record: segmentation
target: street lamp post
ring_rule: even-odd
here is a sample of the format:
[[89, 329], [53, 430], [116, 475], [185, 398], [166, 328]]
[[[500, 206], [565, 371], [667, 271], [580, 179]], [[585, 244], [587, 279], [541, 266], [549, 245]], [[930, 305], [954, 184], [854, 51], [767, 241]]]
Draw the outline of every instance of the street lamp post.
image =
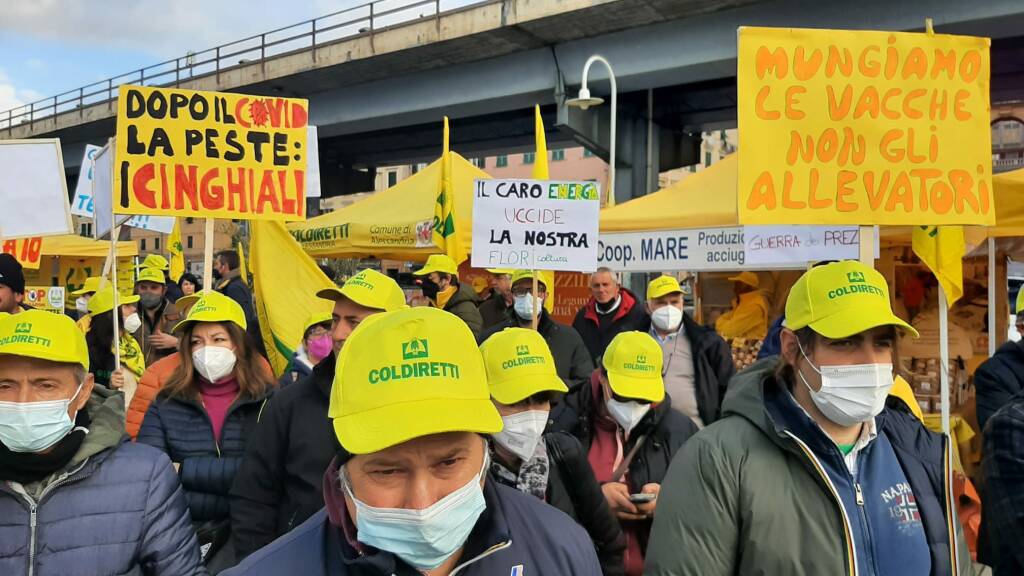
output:
[[602, 98], [592, 96], [587, 86], [588, 77], [591, 66], [594, 62], [600, 62], [607, 68], [611, 87], [610, 145], [609, 152], [609, 183], [608, 206], [615, 206], [616, 134], [617, 90], [616, 80], [610, 63], [603, 57], [599, 55], [592, 55], [587, 60], [583, 70], [581, 88], [577, 97], [567, 101], [566, 104], [585, 110], [592, 106], [596, 106], [605, 102]]

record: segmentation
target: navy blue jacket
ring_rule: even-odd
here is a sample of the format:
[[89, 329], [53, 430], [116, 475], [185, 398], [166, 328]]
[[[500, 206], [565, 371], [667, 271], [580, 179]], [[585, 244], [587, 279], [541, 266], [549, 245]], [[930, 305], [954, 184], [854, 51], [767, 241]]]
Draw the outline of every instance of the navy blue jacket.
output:
[[[901, 558], [907, 574], [929, 574], [943, 576], [950, 573], [950, 531], [947, 525], [945, 498], [951, 486], [947, 484], [946, 456], [943, 436], [930, 431], [912, 415], [901, 401], [890, 399], [889, 406], [876, 417], [877, 438], [860, 455], [857, 481], [863, 485], [863, 500], [880, 497], [875, 487], [894, 477], [905, 478], [913, 493], [914, 500], [905, 504], [901, 513], [908, 513], [920, 519], [930, 558], [930, 569], [918, 570], [923, 565], [914, 563], [902, 539], [881, 537], [882, 516], [873, 513], [870, 506], [861, 507], [865, 514], [857, 513], [855, 486], [838, 448], [810, 419], [796, 404], [790, 395], [776, 388], [769, 391], [766, 386], [765, 404], [776, 425], [791, 431], [811, 449], [828, 474], [843, 501], [853, 529], [859, 568], [864, 571], [868, 559], [874, 557], [876, 566], [883, 568], [887, 559]], [[882, 458], [888, 444], [896, 460]], [[890, 467], [885, 473], [867, 469], [873, 465]], [[873, 549], [869, 554], [865, 540], [870, 540]]]
[[172, 398], [162, 393], [149, 405], [136, 441], [156, 447], [168, 454], [172, 462], [180, 464], [179, 472], [193, 521], [200, 522], [229, 518], [229, 491], [244, 454], [249, 439], [270, 392], [262, 397], [257, 399], [239, 399], [230, 407], [221, 431], [220, 443], [215, 442], [211, 419], [198, 400]]
[[1010, 402], [1012, 398], [1024, 389], [1024, 343], [1011, 341], [1005, 343], [997, 349], [996, 353], [977, 368], [974, 377], [976, 393], [977, 416], [980, 428], [984, 431], [988, 419]]
[[[583, 529], [562, 512], [533, 497], [489, 479], [483, 488], [487, 506], [467, 540], [462, 557], [460, 576], [600, 576], [601, 571], [592, 542]], [[361, 555], [350, 546], [341, 531], [330, 523], [326, 510], [322, 510], [300, 526], [249, 557], [237, 567], [222, 573], [226, 576], [278, 576], [284, 574], [311, 576], [416, 576], [422, 574], [391, 554], [383, 551]]]

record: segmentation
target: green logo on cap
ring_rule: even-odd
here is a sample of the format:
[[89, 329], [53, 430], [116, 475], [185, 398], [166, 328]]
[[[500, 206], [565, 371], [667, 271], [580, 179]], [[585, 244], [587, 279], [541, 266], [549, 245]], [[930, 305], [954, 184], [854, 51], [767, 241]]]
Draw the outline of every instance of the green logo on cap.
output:
[[38, 345], [48, 347], [52, 347], [52, 339], [30, 335], [32, 328], [32, 323], [28, 322], [22, 322], [16, 324], [12, 335], [0, 338], [0, 346], [4, 346], [14, 344], [27, 344]]
[[524, 356], [529, 355], [529, 349], [528, 345], [517, 345], [516, 352], [517, 356]]
[[27, 334], [31, 332], [31, 323], [23, 323], [25, 322], [16, 324], [14, 332], [16, 334]]
[[623, 367], [627, 370], [631, 370], [641, 372], [651, 372], [655, 371], [655, 367], [651, 365], [647, 364], [647, 359], [645, 354], [638, 354], [634, 363], [625, 363]]
[[402, 344], [402, 355], [404, 360], [408, 360], [424, 358], [428, 357], [429, 353], [428, 341], [425, 339], [413, 339]]
[[866, 281], [864, 273], [855, 271], [847, 273], [848, 281], [852, 283], [856, 282], [861, 283], [865, 283]]

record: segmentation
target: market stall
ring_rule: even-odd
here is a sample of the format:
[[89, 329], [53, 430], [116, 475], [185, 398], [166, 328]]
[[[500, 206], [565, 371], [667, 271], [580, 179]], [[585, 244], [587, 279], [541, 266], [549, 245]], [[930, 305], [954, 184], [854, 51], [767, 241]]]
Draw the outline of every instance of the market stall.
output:
[[[25, 269], [26, 290], [33, 290], [32, 297], [37, 298], [45, 291], [47, 295], [46, 307], [54, 309], [67, 308], [74, 308], [74, 299], [66, 296], [72, 292], [80, 288], [88, 277], [101, 275], [105, 261], [110, 250], [110, 242], [100, 241], [74, 235], [43, 237], [41, 252], [40, 265], [38, 269]], [[133, 258], [139, 254], [136, 243], [129, 241], [118, 242], [118, 257], [119, 290], [130, 292], [133, 288]], [[62, 302], [50, 302], [50, 288], [63, 288]]]

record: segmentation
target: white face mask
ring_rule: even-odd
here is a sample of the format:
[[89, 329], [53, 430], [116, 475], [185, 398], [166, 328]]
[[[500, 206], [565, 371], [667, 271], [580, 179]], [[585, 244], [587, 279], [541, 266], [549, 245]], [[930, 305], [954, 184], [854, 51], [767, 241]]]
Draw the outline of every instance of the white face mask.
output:
[[679, 327], [683, 318], [683, 311], [673, 305], [665, 305], [653, 311], [651, 315], [651, 321], [658, 330], [664, 332], [675, 332]]
[[28, 453], [40, 452], [53, 446], [70, 433], [74, 427], [74, 419], [68, 415], [70, 405], [78, 396], [84, 386], [80, 384], [71, 398], [59, 400], [18, 403], [19, 402], [0, 402], [0, 440], [11, 452]]
[[642, 403], [635, 401], [620, 402], [612, 398], [606, 400], [606, 405], [609, 412], [612, 417], [627, 434], [635, 428], [649, 411], [652, 406], [648, 403]]
[[532, 319], [535, 305], [539, 308], [542, 307], [543, 299], [538, 297], [534, 298], [531, 294], [524, 294], [520, 295], [514, 296], [514, 310], [518, 317], [523, 320], [528, 320]]
[[75, 300], [76, 310], [80, 313], [85, 314], [89, 314], [88, 307], [89, 298], [84, 296], [80, 296]]
[[140, 328], [142, 323], [140, 318], [137, 313], [133, 313], [124, 319], [123, 326], [125, 331], [129, 333], [134, 333]]
[[205, 379], [212, 383], [219, 381], [232, 373], [237, 359], [233, 350], [220, 346], [204, 346], [193, 351], [192, 355], [195, 368]]
[[517, 456], [521, 461], [526, 462], [532, 458], [540, 442], [548, 420], [549, 412], [541, 410], [532, 410], [502, 417], [504, 424], [503, 430], [493, 435], [494, 441]]
[[820, 411], [831, 421], [841, 426], [852, 426], [865, 422], [878, 415], [884, 407], [887, 396], [893, 384], [892, 363], [887, 363], [852, 365], [842, 365], [815, 367], [808, 358], [800, 345], [801, 354], [807, 362], [821, 377], [821, 388], [817, 391], [812, 389], [801, 371], [797, 370], [798, 375], [810, 392], [812, 400]]

